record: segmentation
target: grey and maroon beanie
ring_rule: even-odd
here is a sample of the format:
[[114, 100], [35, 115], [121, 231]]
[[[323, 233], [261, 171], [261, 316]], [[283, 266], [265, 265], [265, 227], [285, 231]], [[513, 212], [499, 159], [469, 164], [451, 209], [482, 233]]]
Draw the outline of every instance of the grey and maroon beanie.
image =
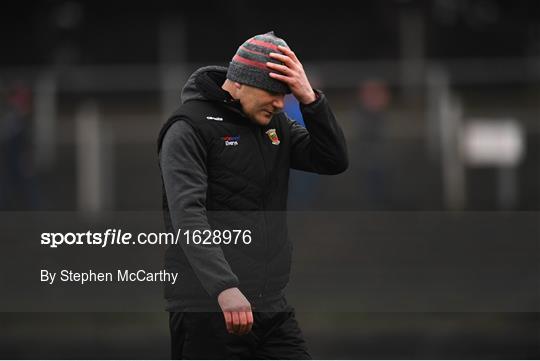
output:
[[273, 52], [278, 53], [282, 53], [277, 49], [277, 45], [289, 47], [283, 39], [279, 38], [272, 31], [265, 34], [257, 35], [247, 40], [239, 47], [228, 68], [227, 79], [243, 84], [252, 86], [269, 91], [279, 93], [290, 93], [289, 87], [284, 83], [270, 77], [269, 74], [272, 71], [266, 66], [266, 62], [271, 62], [281, 64], [282, 63], [270, 57], [269, 53]]

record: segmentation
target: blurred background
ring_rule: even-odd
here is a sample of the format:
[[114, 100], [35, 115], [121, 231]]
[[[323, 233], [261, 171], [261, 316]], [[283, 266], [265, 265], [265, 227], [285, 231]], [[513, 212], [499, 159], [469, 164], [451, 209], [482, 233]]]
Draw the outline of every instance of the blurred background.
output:
[[[315, 358], [540, 358], [539, 274], [540, 144], [540, 3], [536, 1], [470, 0], [396, 0], [349, 2], [339, 0], [317, 4], [313, 2], [268, 3], [241, 1], [106, 1], [12, 1], [0, 14], [2, 54], [0, 58], [0, 212], [66, 211], [99, 212], [110, 211], [159, 211], [161, 207], [161, 182], [157, 165], [156, 140], [160, 126], [179, 104], [179, 93], [188, 76], [198, 67], [213, 64], [226, 66], [240, 44], [251, 36], [273, 30], [298, 54], [314, 86], [325, 91], [348, 140], [350, 170], [334, 178], [292, 171], [289, 209], [384, 214], [388, 212], [425, 212], [456, 215], [484, 212], [509, 215], [510, 219], [481, 235], [486, 239], [503, 233], [516, 245], [526, 238], [530, 264], [520, 293], [533, 307], [467, 312], [374, 312], [372, 307], [354, 312], [298, 312], [298, 317]], [[3, 313], [1, 317], [2, 358], [168, 358], [167, 313]], [[398, 237], [379, 248], [334, 248], [336, 261], [353, 251], [365, 252], [359, 261], [381, 257], [403, 241]], [[318, 281], [296, 264], [290, 289]], [[301, 263], [309, 269], [308, 240], [298, 239], [295, 248]], [[288, 98], [286, 112], [297, 121], [303, 122], [294, 98]], [[457, 223], [440, 222], [441, 243], [454, 241], [444, 237]], [[525, 234], [514, 232], [523, 214], [529, 216]], [[417, 255], [416, 247], [400, 247], [400, 258]], [[480, 245], [463, 244], [481, 257]], [[505, 248], [499, 247], [498, 258], [506, 257]]]

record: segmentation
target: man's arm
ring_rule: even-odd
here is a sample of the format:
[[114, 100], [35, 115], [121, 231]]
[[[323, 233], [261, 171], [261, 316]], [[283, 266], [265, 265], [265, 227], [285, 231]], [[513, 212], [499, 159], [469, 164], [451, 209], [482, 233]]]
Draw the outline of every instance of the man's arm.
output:
[[[210, 230], [206, 212], [207, 173], [206, 164], [207, 151], [204, 143], [194, 130], [187, 122], [179, 120], [171, 125], [164, 137], [160, 155], [160, 165], [167, 197], [170, 215], [175, 232], [179, 229], [186, 230]], [[249, 302], [238, 289], [239, 281], [231, 269], [219, 245], [205, 245], [187, 244], [186, 240], [182, 240], [180, 244], [185, 255], [202, 285], [209, 295], [216, 298], [224, 313], [227, 329], [231, 332], [242, 334], [250, 331], [253, 319]]]
[[301, 110], [307, 129], [302, 126], [295, 121], [289, 120], [289, 124], [291, 139], [291, 167], [300, 170], [322, 174], [338, 174], [346, 170], [348, 166], [348, 160], [346, 144], [343, 133], [336, 120], [323, 93], [318, 92], [318, 99], [308, 105], [300, 104]]
[[[171, 220], [176, 233], [178, 229], [187, 230], [203, 230], [210, 229], [206, 213], [207, 172], [206, 167], [206, 149], [202, 141], [191, 126], [186, 121], [176, 121], [168, 130], [164, 138], [160, 156], [160, 164], [170, 212]], [[238, 279], [231, 269], [219, 245], [204, 245], [188, 244], [185, 239], [180, 245], [204, 288], [210, 296], [217, 297], [220, 292], [227, 288], [239, 286]]]
[[267, 67], [273, 71], [268, 74], [272, 78], [282, 81], [288, 85], [293, 95], [298, 99], [307, 129], [293, 122], [289, 123], [292, 145], [291, 166], [297, 169], [324, 174], [337, 174], [345, 171], [348, 166], [348, 161], [346, 145], [342, 130], [337, 123], [324, 95], [313, 90], [301, 63], [294, 52], [287, 47], [279, 46], [281, 53], [270, 53], [271, 57], [283, 63], [283, 65], [270, 62], [266, 63]]

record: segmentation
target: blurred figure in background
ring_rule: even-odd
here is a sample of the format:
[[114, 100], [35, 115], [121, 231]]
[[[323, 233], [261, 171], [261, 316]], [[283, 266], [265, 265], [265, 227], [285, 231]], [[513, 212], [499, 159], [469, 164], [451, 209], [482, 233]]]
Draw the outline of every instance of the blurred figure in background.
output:
[[390, 91], [386, 82], [382, 80], [374, 79], [368, 79], [359, 84], [357, 92], [357, 99], [358, 103], [353, 112], [353, 118], [356, 122], [354, 127], [357, 134], [354, 138], [356, 138], [357, 148], [354, 154], [360, 155], [363, 163], [363, 179], [362, 184], [366, 195], [362, 201], [367, 202], [366, 206], [370, 209], [379, 209], [388, 204], [389, 200], [390, 183], [389, 174], [387, 167], [387, 158], [385, 155], [385, 138], [387, 123], [387, 112], [391, 99]]
[[31, 103], [32, 98], [30, 88], [21, 83], [15, 83], [2, 92], [2, 104], [0, 112], [0, 146], [2, 158], [0, 163], [2, 168], [0, 180], [0, 209], [13, 209], [36, 208], [38, 204], [38, 200], [34, 182], [34, 173], [30, 145], [30, 125]]

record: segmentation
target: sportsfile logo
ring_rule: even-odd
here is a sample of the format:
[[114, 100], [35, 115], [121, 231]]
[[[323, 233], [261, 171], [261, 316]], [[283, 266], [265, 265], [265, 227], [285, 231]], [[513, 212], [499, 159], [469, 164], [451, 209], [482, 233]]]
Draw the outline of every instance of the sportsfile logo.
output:
[[239, 141], [240, 137], [239, 135], [235, 136], [223, 136], [222, 139], [224, 140], [225, 144], [225, 146], [237, 146]]

